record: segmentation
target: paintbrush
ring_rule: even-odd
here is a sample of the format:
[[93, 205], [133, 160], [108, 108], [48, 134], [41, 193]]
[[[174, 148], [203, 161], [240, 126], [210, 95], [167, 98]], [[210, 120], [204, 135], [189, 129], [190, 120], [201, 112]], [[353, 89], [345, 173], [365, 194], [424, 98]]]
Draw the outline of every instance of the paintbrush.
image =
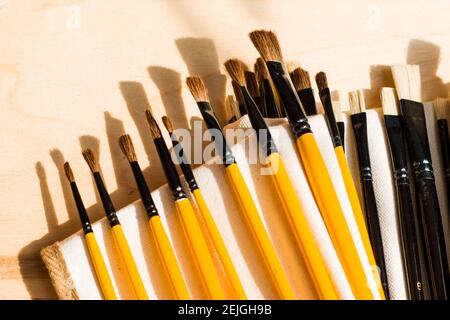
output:
[[450, 143], [448, 127], [447, 119], [448, 111], [450, 108], [450, 104], [449, 99], [437, 98], [433, 103], [437, 121], [439, 136], [440, 148], [440, 152], [444, 170], [444, 178], [446, 183], [447, 195], [447, 199], [449, 199], [448, 205], [450, 206]]
[[450, 280], [442, 222], [434, 176], [425, 118], [424, 107], [421, 101], [421, 88], [420, 71], [418, 65], [395, 65], [391, 67], [395, 84], [400, 101], [400, 108], [403, 119], [403, 126], [411, 163], [417, 199], [417, 207], [420, 212], [421, 219], [422, 233], [424, 235], [426, 255], [428, 261], [429, 281], [433, 299], [445, 300], [449, 297]]
[[384, 297], [384, 291], [381, 285], [380, 276], [377, 271], [376, 265], [376, 261], [368, 232], [366, 223], [354, 181], [342, 146], [342, 140], [337, 125], [333, 105], [331, 98], [331, 94], [325, 72], [318, 72], [315, 78], [319, 91], [319, 95], [325, 112], [325, 116], [333, 144], [336, 156], [344, 182], [345, 188], [349, 198], [355, 220], [364, 246], [365, 252], [368, 258], [378, 285], [381, 297]]
[[147, 214], [150, 232], [151, 236], [155, 243], [166, 274], [170, 282], [172, 291], [178, 300], [189, 300], [190, 296], [180, 269], [179, 265], [172, 247], [160, 219], [159, 213], [153, 200], [146, 182], [138, 162], [137, 158], [131, 138], [127, 133], [119, 137], [119, 144], [123, 153], [126, 157], [130, 165], [140, 194], [143, 206]]
[[[236, 198], [240, 206], [243, 217], [252, 237], [270, 275], [273, 284], [278, 294], [281, 299], [295, 299], [295, 296], [289, 283], [286, 275], [280, 263], [274, 248], [265, 228], [260, 215], [249, 190], [229, 146], [222, 132], [220, 142], [216, 137], [215, 142], [218, 147], [217, 151], [221, 158], [225, 168], [226, 173]], [[199, 108], [208, 129], [223, 132], [210, 104], [207, 92], [202, 80], [198, 77], [188, 77], [186, 82]], [[242, 95], [239, 86], [237, 86], [238, 91]]]
[[345, 152], [345, 125], [344, 118], [345, 116], [341, 109], [341, 106], [339, 101], [335, 101], [337, 102], [332, 103], [334, 116], [335, 116], [337, 128], [338, 128], [339, 135], [341, 139], [342, 147]]
[[269, 118], [280, 118], [280, 113], [277, 104], [271, 81], [267, 68], [263, 59], [262, 58], [258, 58], [255, 64], [255, 75], [258, 80], [263, 102], [264, 107], [263, 108], [264, 111], [263, 116]]
[[238, 117], [238, 112], [236, 109], [236, 103], [233, 96], [231, 95], [230, 95], [226, 97], [225, 102], [225, 108], [228, 121], [227, 122], [228, 124], [236, 121]]
[[260, 90], [256, 77], [255, 73], [251, 71], [247, 70], [246, 69], [244, 73], [245, 77], [245, 80], [246, 86], [248, 89], [249, 93], [256, 104], [261, 113], [263, 113], [264, 112]]
[[205, 238], [194, 210], [183, 188], [174, 163], [173, 163], [170, 152], [161, 134], [159, 127], [150, 110], [147, 109], [145, 113], [149, 126], [151, 135], [158, 153], [167, 181], [181, 221], [186, 238], [188, 241], [195, 265], [197, 269], [203, 285], [207, 293], [208, 299], [221, 300], [225, 299], [225, 294], [220, 282], [219, 276], [214, 264], [213, 258], [209, 249]]
[[395, 183], [398, 206], [398, 214], [400, 225], [401, 242], [403, 257], [403, 263], [406, 275], [407, 288], [409, 298], [413, 300], [423, 300], [424, 296], [421, 269], [420, 252], [417, 233], [418, 219], [416, 211], [414, 209], [411, 194], [407, 163], [407, 151], [404, 143], [402, 121], [399, 112], [395, 92], [393, 88], [382, 88], [381, 92], [381, 96], [385, 125], [388, 137]]
[[213, 243], [214, 248], [218, 255], [220, 261], [229, 281], [229, 285], [233, 292], [233, 296], [237, 299], [243, 300], [247, 299], [246, 295], [225, 244], [216, 225], [196, 180], [192, 169], [188, 161], [185, 156], [184, 151], [175, 134], [171, 120], [165, 115], [162, 120], [171, 138], [172, 144], [186, 181], [195, 200], [198, 206], [203, 219], [205, 222], [207, 231]]
[[383, 289], [386, 299], [389, 299], [389, 291], [387, 274], [384, 253], [381, 231], [373, 183], [370, 159], [370, 153], [367, 135], [367, 117], [363, 90], [349, 92], [349, 101], [351, 114], [350, 118], [355, 137], [360, 175], [360, 181], [362, 189], [367, 226], [371, 243], [374, 253], [375, 260], [379, 270]]
[[290, 76], [295, 89], [302, 105], [307, 116], [309, 116], [317, 114], [316, 103], [311, 85], [309, 73], [305, 70], [297, 66], [291, 73], [290, 71]]
[[129, 280], [135, 296], [138, 300], [148, 300], [148, 296], [144, 285], [141, 278], [135, 261], [117, 216], [116, 211], [102, 179], [100, 172], [100, 167], [91, 149], [85, 149], [82, 153], [84, 158], [88, 165], [91, 171], [107, 218], [110, 225], [114, 241], [121, 260], [124, 266], [125, 272]]
[[73, 196], [79, 215], [88, 250], [89, 255], [101, 292], [104, 299], [109, 300], [116, 300], [117, 296], [104, 260], [95, 236], [88, 216], [80, 194], [72, 171], [69, 162], [64, 162], [64, 170], [67, 178], [70, 183]]
[[235, 97], [238, 105], [239, 115], [241, 117], [245, 115], [246, 113], [246, 109], [244, 100], [241, 92], [240, 91], [239, 87], [236, 83], [232, 82], [232, 86]]
[[265, 61], [274, 84], [279, 94], [292, 129], [301, 160], [315, 199], [344, 269], [356, 299], [374, 299], [373, 293], [367, 285], [368, 280], [338, 198], [329, 173], [299, 99], [284, 66], [280, 47], [276, 35], [270, 31], [255, 31], [250, 33], [250, 38], [257, 50]]
[[333, 283], [330, 270], [327, 267], [323, 256], [321, 255], [319, 246], [314, 237], [313, 232], [309, 227], [308, 223], [301, 205], [281, 157], [271, 136], [270, 131], [266, 123], [250, 93], [246, 86], [244, 72], [238, 59], [232, 59], [225, 62], [225, 67], [231, 78], [239, 85], [247, 106], [247, 112], [252, 125], [257, 134], [257, 138], [261, 149], [264, 155], [263, 162], [270, 170], [272, 181], [283, 207], [296, 241], [301, 256], [304, 257], [310, 275], [313, 280], [316, 290], [322, 299], [333, 300], [338, 299], [338, 293]]

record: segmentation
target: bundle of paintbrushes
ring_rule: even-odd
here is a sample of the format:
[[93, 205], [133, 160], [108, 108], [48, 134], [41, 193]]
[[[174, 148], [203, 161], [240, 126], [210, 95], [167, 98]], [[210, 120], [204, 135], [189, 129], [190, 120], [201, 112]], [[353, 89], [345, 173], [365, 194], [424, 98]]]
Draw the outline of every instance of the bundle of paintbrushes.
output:
[[[64, 165], [82, 225], [81, 233], [43, 250], [42, 254], [59, 295], [82, 298], [127, 299], [355, 299], [373, 300], [394, 299], [448, 299], [450, 279], [445, 237], [450, 236], [447, 223], [450, 191], [450, 148], [448, 122], [450, 104], [447, 99], [436, 99], [432, 105], [422, 104], [419, 67], [398, 65], [391, 67], [396, 88], [383, 88], [381, 92], [382, 109], [366, 105], [364, 90], [350, 91], [348, 105], [333, 101], [327, 75], [322, 71], [315, 75], [316, 90], [307, 70], [298, 66], [287, 69], [276, 33], [261, 30], [249, 33], [250, 39], [260, 55], [252, 70], [243, 61], [233, 58], [226, 61], [224, 67], [229, 76], [233, 94], [226, 97], [224, 127], [217, 117], [206, 86], [201, 77], [190, 75], [186, 81], [209, 135], [210, 144], [199, 151], [204, 164], [193, 169], [191, 142], [196, 137], [186, 136], [187, 128], [176, 128], [169, 117], [162, 115], [161, 122], [167, 130], [161, 131], [158, 117], [149, 109], [141, 116], [147, 120], [150, 135], [168, 184], [151, 193], [139, 164], [131, 137], [126, 134], [118, 137], [118, 145], [130, 167], [141, 200], [116, 212], [103, 180], [97, 156], [89, 149], [83, 151], [107, 218], [91, 224], [69, 164]], [[84, 270], [82, 278], [73, 276], [75, 270]], [[57, 255], [60, 263], [52, 263]]]

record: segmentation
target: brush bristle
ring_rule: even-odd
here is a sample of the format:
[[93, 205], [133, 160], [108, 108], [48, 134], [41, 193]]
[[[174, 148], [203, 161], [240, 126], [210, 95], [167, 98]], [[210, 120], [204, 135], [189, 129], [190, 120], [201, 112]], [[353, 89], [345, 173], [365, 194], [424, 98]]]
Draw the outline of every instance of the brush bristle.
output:
[[341, 105], [339, 101], [334, 101], [332, 104], [333, 111], [335, 118], [336, 122], [342, 122], [343, 120], [343, 114], [341, 109]]
[[93, 151], [90, 149], [86, 149], [82, 151], [82, 154], [90, 169], [92, 173], [99, 172], [99, 167], [98, 163], [95, 158]]
[[246, 86], [249, 92], [252, 97], [259, 97], [261, 96], [257, 80], [255, 73], [250, 71], [245, 71], [244, 76], [245, 74], [245, 80]]
[[152, 113], [148, 108], [145, 112], [148, 124], [149, 124], [150, 132], [152, 136], [153, 139], [161, 138], [161, 132], [157, 123], [155, 119], [152, 114]]
[[244, 98], [240, 89], [239, 85], [234, 81], [230, 82], [232, 83], [233, 91], [236, 99], [239, 104], [245, 103], [244, 102]]
[[409, 87], [410, 99], [414, 101], [420, 102], [422, 100], [421, 95], [421, 83], [420, 70], [419, 65], [408, 65], [408, 77]]
[[232, 119], [234, 117], [238, 118], [238, 113], [235, 111], [237, 110], [236, 103], [233, 96], [231, 95], [230, 95], [226, 97], [225, 101], [225, 105], [227, 117], [228, 119]]
[[67, 178], [70, 181], [68, 182], [73, 182], [74, 180], [74, 176], [70, 166], [69, 162], [65, 162], [64, 164], [64, 168], [65, 174]]
[[137, 159], [134, 148], [131, 138], [128, 134], [125, 134], [119, 137], [119, 144], [123, 153], [126, 157], [129, 162], [133, 162], [137, 161]]
[[264, 79], [269, 79], [270, 77], [268, 72], [267, 67], [263, 59], [262, 58], [258, 58], [256, 62], [254, 67], [255, 71], [256, 78], [260, 81]]
[[351, 114], [355, 114], [360, 112], [359, 103], [359, 96], [357, 91], [352, 91], [350, 92], [349, 93], [349, 105]]
[[244, 69], [245, 64], [243, 62], [237, 59], [228, 59], [224, 64], [225, 67], [228, 73], [232, 79], [234, 81], [240, 86], [245, 86], [245, 74], [244, 76], [245, 68]]
[[162, 119], [162, 121], [165, 127], [169, 134], [171, 134], [174, 130], [174, 128], [172, 122], [169, 117], [165, 116], [163, 116]]
[[450, 105], [450, 100], [446, 98], [436, 98], [433, 102], [434, 109], [436, 116], [437, 120], [444, 119], [446, 119], [448, 114], [448, 112]]
[[322, 90], [328, 88], [328, 86], [327, 77], [325, 72], [321, 71], [322, 72], [317, 73], [315, 77], [316, 83], [320, 92]]
[[277, 37], [275, 33], [271, 31], [259, 30], [250, 33], [249, 35], [252, 42], [255, 47], [265, 61], [275, 61], [282, 62], [283, 60], [280, 46]]
[[366, 110], [365, 95], [365, 91], [364, 89], [360, 89], [356, 91], [358, 92], [359, 108], [360, 112], [365, 112]]
[[385, 87], [381, 89], [381, 98], [383, 111], [384, 115], [399, 115], [399, 113], [396, 94], [394, 88], [386, 87]]
[[186, 79], [186, 83], [190, 91], [196, 102], [209, 102], [208, 94], [205, 86], [203, 82], [200, 77], [191, 76]]
[[305, 70], [300, 67], [296, 67], [290, 74], [290, 76], [296, 90], [298, 91], [311, 88], [311, 84], [309, 74], [309, 72]]

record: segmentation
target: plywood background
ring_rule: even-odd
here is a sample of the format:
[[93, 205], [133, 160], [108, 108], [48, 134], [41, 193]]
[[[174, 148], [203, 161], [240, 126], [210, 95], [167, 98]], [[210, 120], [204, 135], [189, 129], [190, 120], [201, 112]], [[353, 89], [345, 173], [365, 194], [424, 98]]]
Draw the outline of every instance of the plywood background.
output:
[[100, 152], [100, 160], [107, 185], [118, 209], [138, 198], [128, 167], [117, 146], [117, 137], [125, 130], [134, 138], [139, 158], [152, 188], [164, 183], [162, 175], [141, 111], [150, 104], [157, 117], [167, 114], [173, 118], [176, 126], [188, 128], [199, 113], [184, 85], [184, 78], [189, 74], [197, 74], [205, 79], [217, 112], [223, 121], [223, 100], [228, 89], [222, 63], [230, 57], [239, 57], [251, 65], [257, 56], [246, 34], [256, 28], [272, 29], [278, 33], [286, 60], [296, 60], [313, 73], [322, 70], [327, 72], [330, 85], [346, 104], [347, 91], [359, 88], [370, 89], [370, 105], [379, 105], [378, 90], [381, 85], [393, 85], [387, 65], [406, 62], [421, 64], [424, 99], [447, 95], [450, 81], [450, 1], [371, 1], [349, 0], [345, 1], [193, 0], [108, 0], [0, 0], [0, 299], [31, 298], [56, 298], [38, 254], [40, 248], [66, 237], [79, 229], [79, 222], [61, 166], [65, 160], [70, 160], [86, 205], [93, 220], [102, 217], [87, 166], [80, 154], [81, 147], [89, 146]]

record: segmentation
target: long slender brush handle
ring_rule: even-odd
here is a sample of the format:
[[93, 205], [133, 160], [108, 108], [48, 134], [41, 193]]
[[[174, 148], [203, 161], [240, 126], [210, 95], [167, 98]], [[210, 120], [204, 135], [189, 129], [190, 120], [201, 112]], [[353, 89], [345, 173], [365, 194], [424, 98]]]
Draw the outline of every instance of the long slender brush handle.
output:
[[258, 211], [238, 166], [234, 163], [226, 167], [226, 172], [235, 195], [240, 205], [246, 223], [252, 237], [256, 244], [260, 254], [269, 273], [272, 281], [280, 298], [287, 300], [292, 300], [296, 299], [295, 295], [291, 287], [273, 246], [262, 221], [259, 215]]
[[123, 264], [125, 268], [125, 271], [132, 286], [135, 296], [139, 300], [148, 300], [149, 298], [141, 278], [136, 264], [129, 246], [122, 229], [121, 225], [116, 225], [111, 228], [113, 237]]
[[300, 136], [296, 141], [299, 153], [310, 185], [316, 201], [336, 250], [344, 269], [354, 294], [357, 299], [373, 300], [374, 296], [367, 284], [367, 278], [353, 239], [339, 201], [330, 176], [316, 141], [312, 133], [307, 133]]
[[352, 209], [358, 228], [364, 247], [367, 256], [373, 272], [380, 296], [384, 299], [385, 297], [378, 268], [377, 267], [376, 262], [367, 227], [363, 211], [360, 203], [359, 198], [353, 178], [342, 146], [340, 146], [335, 148], [335, 152], [343, 178], [345, 186], [352, 208]]
[[230, 283], [233, 293], [234, 298], [241, 300], [246, 300], [247, 298], [238, 275], [229, 254], [224, 242], [216, 225], [214, 221], [204, 198], [200, 190], [201, 189], [196, 189], [192, 192], [199, 208], [208, 230], [208, 232], [212, 240], [215, 249], [217, 253]]
[[410, 191], [410, 186], [408, 182], [398, 179], [396, 182], [398, 203], [399, 207], [399, 218], [400, 222], [403, 247], [404, 263], [406, 270], [410, 300], [423, 300], [424, 296], [420, 263], [420, 258], [416, 228], [417, 221], [416, 223], [414, 216], [414, 211], [412, 199]]
[[173, 292], [177, 300], [190, 300], [190, 295], [188, 291], [183, 277], [172, 247], [165, 231], [162, 225], [159, 214], [149, 218], [149, 227], [151, 236], [156, 246], [165, 270], [170, 281]]
[[95, 273], [104, 299], [109, 300], [117, 300], [117, 296], [113, 285], [107, 268], [104, 260], [93, 232], [90, 232], [85, 235], [86, 244], [89, 252], [91, 262], [94, 268]]
[[336, 300], [340, 298], [332, 280], [331, 272], [328, 268], [322, 255], [318, 244], [309, 225], [302, 207], [296, 193], [279, 153], [273, 153], [267, 157], [267, 165], [271, 171], [271, 176], [278, 194], [281, 200], [285, 213], [295, 237], [297, 246], [300, 250], [300, 255], [304, 258], [308, 271], [312, 278], [317, 292], [321, 299], [330, 300]]
[[182, 198], [175, 202], [182, 224], [183, 230], [188, 241], [189, 248], [191, 251], [194, 262], [203, 285], [207, 293], [208, 299], [219, 300], [225, 299], [225, 295], [221, 285], [221, 283], [205, 238], [190, 201], [186, 198]]
[[444, 169], [444, 175], [446, 183], [448, 206], [450, 206], [450, 141], [447, 120], [441, 119], [437, 121], [438, 125], [441, 156], [442, 161]]

